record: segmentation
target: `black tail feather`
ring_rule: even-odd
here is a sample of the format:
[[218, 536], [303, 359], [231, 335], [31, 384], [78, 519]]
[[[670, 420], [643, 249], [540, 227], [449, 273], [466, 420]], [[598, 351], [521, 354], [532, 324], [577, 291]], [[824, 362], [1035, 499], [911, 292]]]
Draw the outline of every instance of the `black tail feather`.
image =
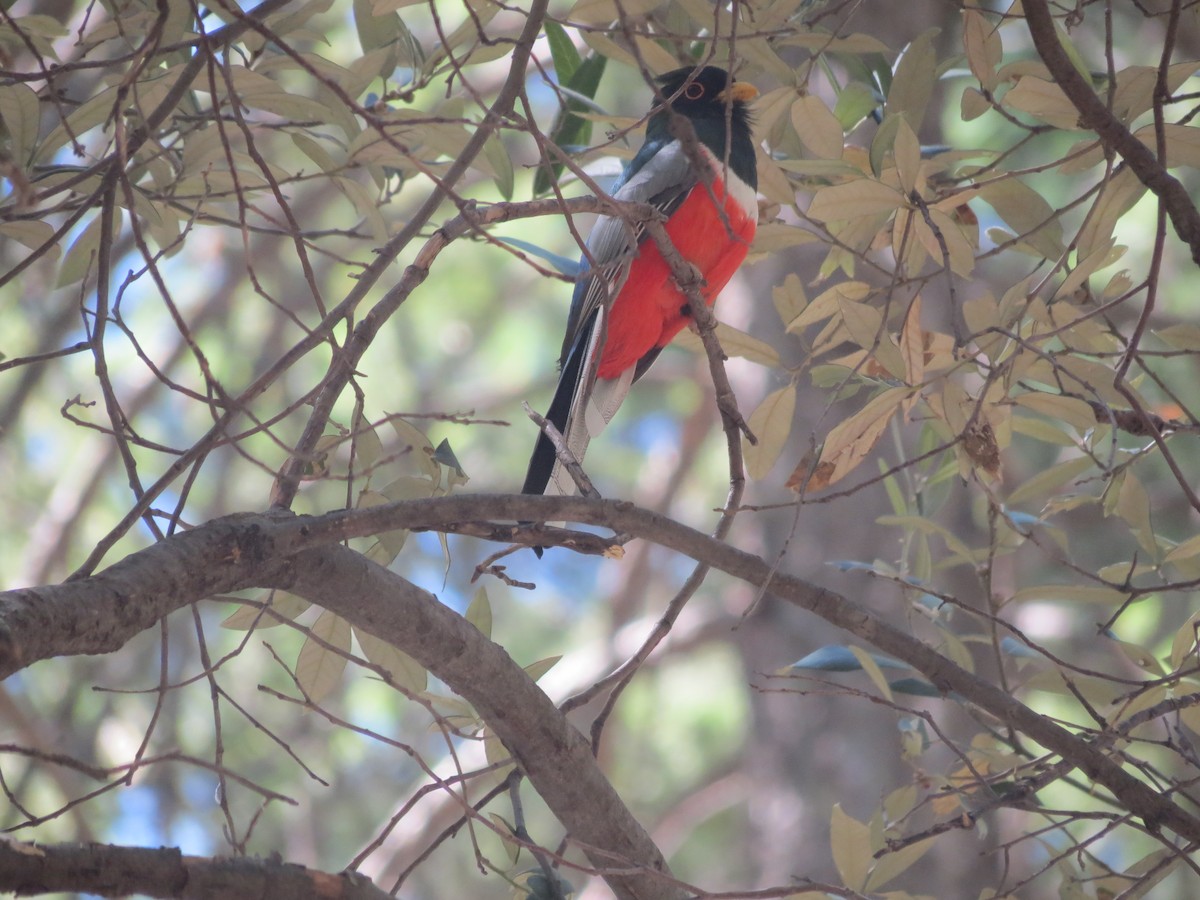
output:
[[[584, 329], [573, 347], [561, 372], [556, 390], [545, 418], [566, 438], [568, 420], [581, 373], [590, 331], [589, 327]], [[556, 465], [557, 455], [554, 446], [545, 433], [539, 433], [529, 465], [522, 490], [522, 494], [543, 495]], [[534, 545], [533, 550], [538, 559], [542, 557], [545, 548]]]
[[[583, 330], [572, 348], [562, 369], [555, 393], [545, 418], [565, 437], [572, 403], [578, 385], [591, 327]], [[543, 494], [548, 484], [557, 459], [555, 449], [549, 438], [540, 432], [529, 464], [522, 494]]]

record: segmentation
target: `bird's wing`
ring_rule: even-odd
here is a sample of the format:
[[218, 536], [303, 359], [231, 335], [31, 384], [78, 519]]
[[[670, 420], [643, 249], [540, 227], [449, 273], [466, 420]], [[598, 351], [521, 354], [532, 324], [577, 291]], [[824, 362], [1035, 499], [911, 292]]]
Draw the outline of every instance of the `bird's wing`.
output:
[[[619, 217], [603, 216], [597, 220], [587, 242], [587, 253], [584, 258], [585, 276], [576, 286], [559, 363], [565, 366], [566, 358], [597, 307], [611, 305], [623, 285], [638, 248], [646, 236], [644, 225], [628, 223]], [[675, 140], [665, 143], [644, 145], [612, 194], [615, 201], [647, 203], [668, 217], [678, 208], [698, 180], [679, 141]]]
[[[594, 264], [575, 290], [562, 353], [560, 379], [546, 417], [564, 437], [565, 445], [577, 462], [582, 462], [588, 444], [611, 420], [644, 366], [631, 367], [615, 379], [597, 379], [596, 375], [607, 331], [607, 316], [613, 301], [623, 286], [640, 243], [645, 239], [645, 226], [631, 226], [618, 217], [603, 216], [597, 222], [586, 245]], [[698, 180], [679, 141], [655, 145], [644, 145], [612, 197], [619, 201], [648, 203], [668, 216], [678, 208]], [[569, 472], [558, 461], [552, 442], [542, 433], [537, 441], [522, 493], [575, 494], [577, 487]]]

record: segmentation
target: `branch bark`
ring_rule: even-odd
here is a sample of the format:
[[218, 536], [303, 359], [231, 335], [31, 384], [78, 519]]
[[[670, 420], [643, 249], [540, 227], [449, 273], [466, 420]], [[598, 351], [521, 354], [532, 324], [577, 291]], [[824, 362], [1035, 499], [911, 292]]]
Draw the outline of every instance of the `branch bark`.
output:
[[1072, 63], [1061, 44], [1046, 0], [1027, 0], [1023, 4], [1024, 13], [1036, 50], [1055, 81], [1080, 113], [1080, 124], [1096, 133], [1103, 143], [1119, 154], [1135, 174], [1162, 202], [1180, 239], [1188, 244], [1194, 262], [1200, 266], [1200, 213], [1182, 183], [1168, 172], [1153, 152], [1132, 134], [1108, 108]]
[[66, 891], [113, 897], [133, 895], [189, 900], [388, 900], [389, 896], [362, 875], [351, 872], [332, 874], [273, 859], [187, 857], [174, 848], [136, 848], [93, 843], [44, 845], [0, 840], [0, 890], [24, 895]]
[[[947, 695], [956, 695], [1072, 762], [1154, 830], [1165, 826], [1188, 840], [1200, 842], [1200, 820], [1132, 775], [1096, 745], [1043, 717], [1008, 693], [960, 667], [851, 600], [799, 578], [774, 571], [765, 561], [670, 519], [624, 502], [572, 497], [461, 495], [304, 517], [244, 514], [217, 520], [154, 545], [83, 581], [0, 594], [0, 678], [51, 655], [110, 652], [175, 608], [215, 593], [253, 586], [285, 588], [306, 597], [405, 650], [472, 703], [529, 774], [532, 783], [577, 841], [592, 848], [592, 858], [621, 897], [676, 896], [654, 873], [665, 869], [661, 856], [597, 768], [584, 739], [506, 653], [427, 592], [335, 542], [397, 528], [449, 529], [456, 525], [501, 520], [572, 520], [641, 536], [732, 575], [811, 612], [913, 667]], [[495, 535], [522, 535], [531, 543], [546, 543], [554, 531], [535, 532], [515, 525], [491, 525]], [[621, 859], [627, 870], [612, 868]]]

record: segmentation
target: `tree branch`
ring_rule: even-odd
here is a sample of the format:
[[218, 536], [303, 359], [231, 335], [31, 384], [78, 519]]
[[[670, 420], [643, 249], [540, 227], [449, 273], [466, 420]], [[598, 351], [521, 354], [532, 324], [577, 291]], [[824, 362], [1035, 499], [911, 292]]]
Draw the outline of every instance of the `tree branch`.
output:
[[1150, 149], [1133, 135], [1112, 113], [1072, 63], [1061, 45], [1054, 23], [1045, 0], [1028, 0], [1023, 5], [1025, 17], [1036, 49], [1054, 80], [1079, 112], [1081, 125], [1096, 132], [1105, 145], [1120, 154], [1135, 174], [1163, 203], [1179, 238], [1188, 244], [1194, 262], [1200, 266], [1200, 214], [1182, 183], [1168, 172]]
[[196, 857], [183, 855], [178, 849], [125, 847], [93, 843], [47, 845], [0, 840], [0, 891], [22, 895], [66, 891], [113, 897], [134, 894], [183, 900], [249, 900], [281, 897], [299, 900], [385, 900], [390, 896], [361, 874], [350, 872], [332, 874], [273, 859]]
[[[158, 543], [83, 581], [0, 594], [0, 678], [50, 656], [111, 651], [176, 607], [216, 593], [255, 585], [292, 590], [405, 650], [472, 704], [519, 760], [550, 807], [602, 869], [617, 859], [642, 867], [632, 874], [607, 872], [621, 897], [669, 896], [651, 873], [663, 866], [657, 851], [596, 767], [585, 741], [506, 653], [427, 592], [345, 548], [326, 544], [398, 528], [439, 528], [458, 523], [494, 520], [572, 520], [638, 535], [730, 574], [811, 612], [913, 667], [947, 695], [955, 694], [1067, 759], [1114, 795], [1152, 830], [1165, 826], [1191, 841], [1200, 841], [1200, 820], [1134, 777], [1099, 748], [1030, 709], [1008, 693], [960, 667], [853, 601], [805, 580], [773, 571], [766, 562], [664, 516], [621, 501], [515, 495], [460, 495], [334, 512], [316, 517], [246, 514], [220, 519]], [[529, 542], [545, 542], [556, 530], [528, 533]], [[512, 524], [492, 528], [515, 535], [527, 530]]]

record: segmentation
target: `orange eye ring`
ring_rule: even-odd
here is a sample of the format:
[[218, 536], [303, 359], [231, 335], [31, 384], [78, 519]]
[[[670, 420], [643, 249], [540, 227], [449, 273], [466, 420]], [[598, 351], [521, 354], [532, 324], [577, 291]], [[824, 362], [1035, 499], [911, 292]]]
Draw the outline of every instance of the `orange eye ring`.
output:
[[693, 82], [686, 87], [684, 91], [684, 97], [689, 100], [697, 100], [704, 96], [705, 90], [703, 85], [697, 82]]

